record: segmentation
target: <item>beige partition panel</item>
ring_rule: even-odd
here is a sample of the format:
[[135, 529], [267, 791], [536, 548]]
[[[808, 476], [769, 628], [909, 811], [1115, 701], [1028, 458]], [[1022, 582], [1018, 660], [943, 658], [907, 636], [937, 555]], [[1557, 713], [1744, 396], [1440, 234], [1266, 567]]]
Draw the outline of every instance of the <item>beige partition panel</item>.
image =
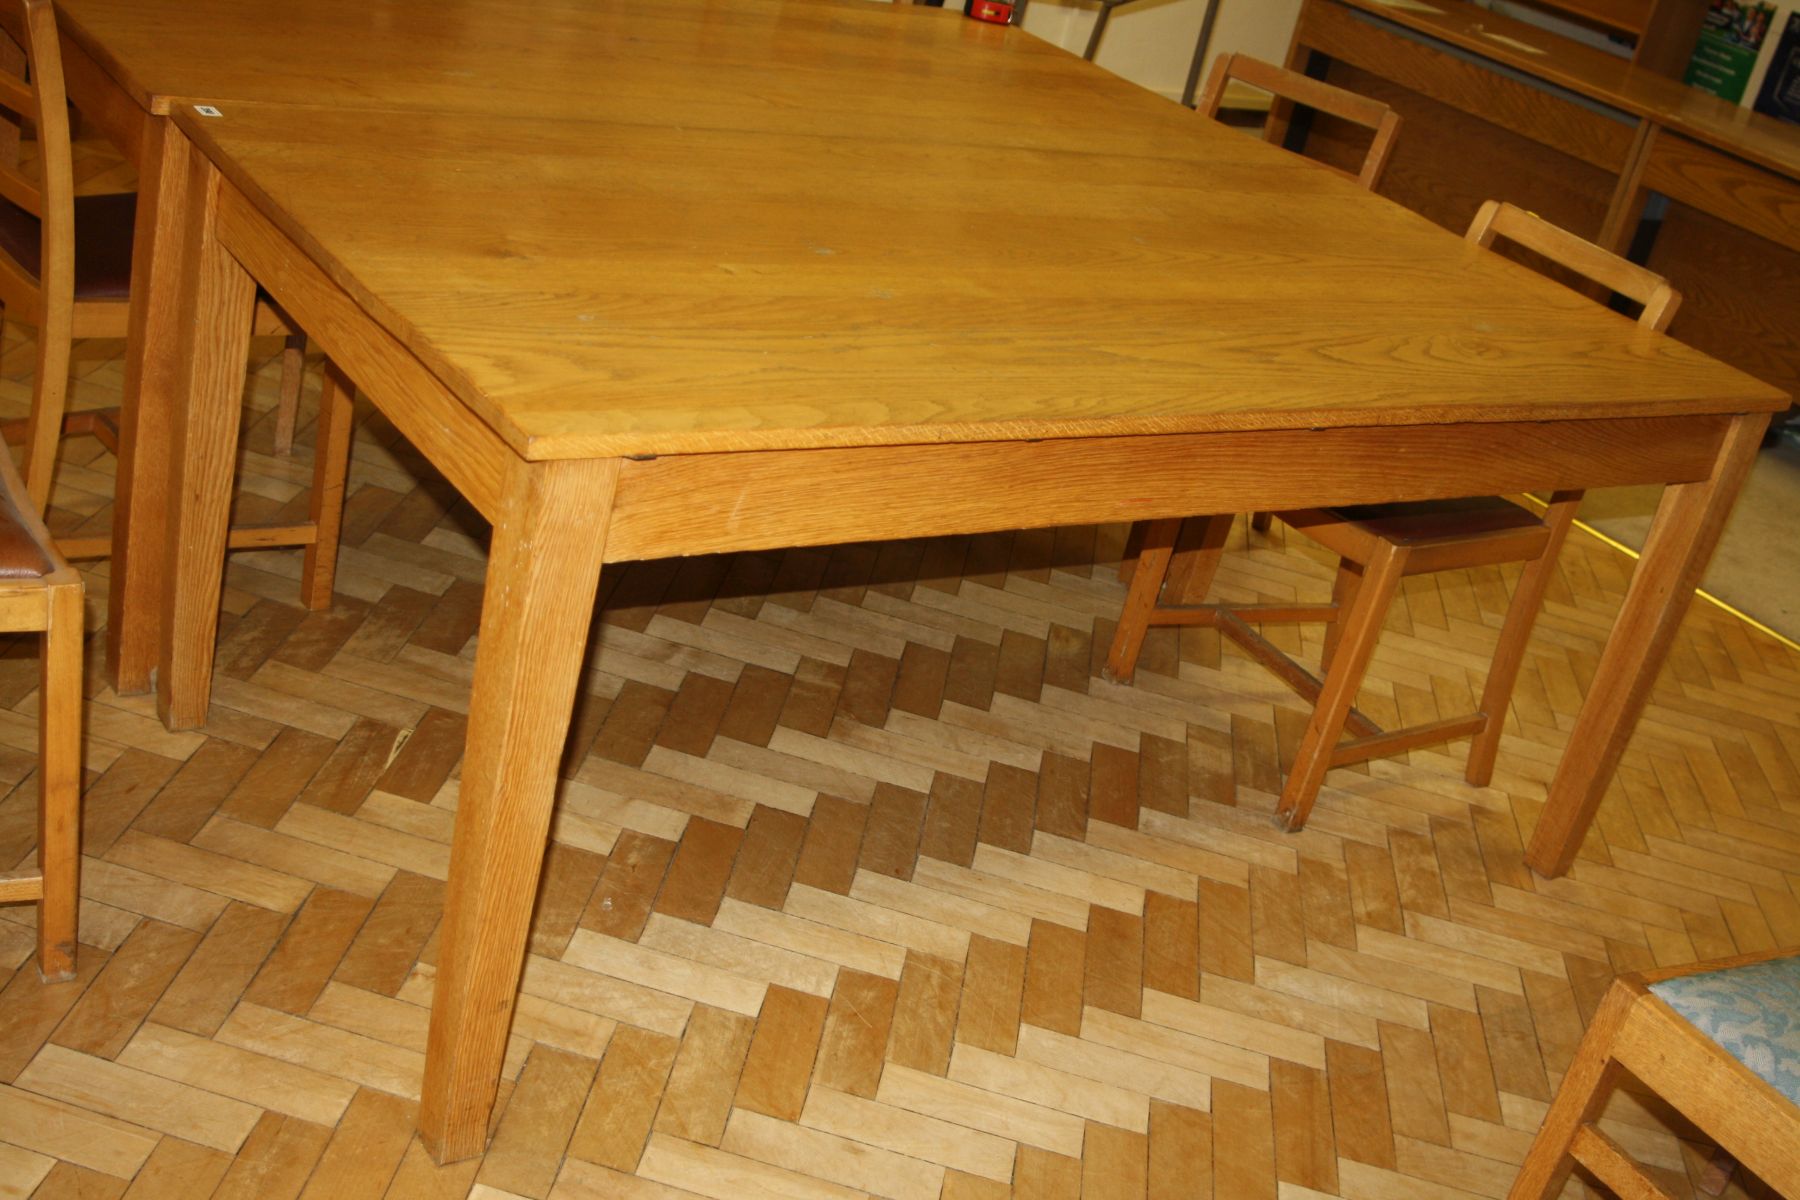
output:
[[[1244, 52], [1274, 62], [1283, 62], [1302, 0], [1137, 0], [1115, 11], [1095, 59], [1100, 65], [1149, 89], [1174, 99], [1181, 95], [1197, 37], [1210, 6], [1218, 7], [1207, 60], [1222, 52]], [[1084, 49], [1098, 11], [1098, 5], [1076, 3], [1071, 0], [1032, 0], [1027, 9], [1024, 29], [1079, 54]]]

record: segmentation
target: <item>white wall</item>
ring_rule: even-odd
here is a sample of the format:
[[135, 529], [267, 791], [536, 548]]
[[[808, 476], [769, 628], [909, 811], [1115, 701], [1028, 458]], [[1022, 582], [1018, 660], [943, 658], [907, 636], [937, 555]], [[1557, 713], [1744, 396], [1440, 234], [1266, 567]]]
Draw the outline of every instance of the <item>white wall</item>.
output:
[[[1283, 62], [1302, 0], [1136, 0], [1114, 12], [1096, 58], [1098, 64], [1142, 86], [1176, 99], [1180, 96], [1201, 24], [1210, 3], [1220, 6], [1209, 48], [1209, 56], [1223, 52], [1244, 52], [1275, 62]], [[1030, 0], [1024, 24], [1026, 31], [1081, 54], [1099, 8], [1073, 0]]]

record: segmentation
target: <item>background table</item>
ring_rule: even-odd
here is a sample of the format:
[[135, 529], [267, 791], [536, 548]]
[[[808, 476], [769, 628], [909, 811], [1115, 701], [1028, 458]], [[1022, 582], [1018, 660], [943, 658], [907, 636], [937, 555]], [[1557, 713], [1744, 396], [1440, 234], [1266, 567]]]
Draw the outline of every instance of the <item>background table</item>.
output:
[[[779, 128], [827, 135], [843, 123], [845, 104], [855, 104], [858, 127], [891, 135], [957, 138], [969, 115], [1006, 113], [1023, 81], [1050, 88], [1039, 96], [1055, 121], [981, 120], [983, 138], [1048, 148], [1078, 144], [1155, 99], [1101, 71], [1070, 73], [1056, 47], [938, 10], [914, 14], [900, 27], [884, 7], [751, 0], [728, 8], [681, 0], [651, 8], [573, 3], [534, 6], [526, 23], [515, 5], [487, 0], [293, 0], [275, 17], [260, 0], [206, 0], [178, 11], [128, 0], [76, 0], [58, 6], [68, 91], [77, 108], [135, 161], [140, 174], [119, 492], [138, 495], [141, 510], [159, 514], [182, 339], [175, 299], [182, 273], [180, 230], [186, 219], [187, 146], [166, 132], [172, 97], [193, 96], [391, 111], [507, 113], [537, 119], [580, 119], [604, 110], [608, 119], [729, 129]], [[148, 691], [155, 674], [163, 717], [177, 727], [198, 724], [206, 710], [179, 707], [175, 694], [205, 695], [175, 678], [179, 663], [161, 659], [161, 521], [115, 524], [108, 634], [108, 673], [122, 694]], [[832, 91], [840, 71], [857, 75], [854, 99]]]
[[[580, 114], [526, 115], [504, 98], [451, 110], [372, 101], [314, 106], [211, 95], [217, 118], [179, 103], [161, 154], [185, 232], [173, 312], [193, 314], [172, 392], [184, 396], [160, 493], [182, 499], [172, 516], [161, 687], [171, 716], [203, 715], [253, 278], [271, 293], [495, 526], [441, 949], [421, 1124], [446, 1158], [479, 1151], [514, 994], [565, 729], [601, 564], [634, 557], [1247, 509], [1637, 482], [1674, 483], [1560, 769], [1532, 854], [1542, 870], [1564, 865], [1604, 788], [1767, 419], [1783, 396], [1307, 164], [1010, 35], [940, 13], [804, 3], [729, 10], [732, 32], [782, 59], [780, 102], [746, 103], [730, 78], [692, 69], [682, 109], [658, 122], [650, 85], [624, 72]], [[692, 63], [719, 30], [697, 11], [655, 26]], [[931, 85], [945, 119], [899, 122], [890, 102]], [[785, 29], [826, 26], [815, 62], [787, 63]]]

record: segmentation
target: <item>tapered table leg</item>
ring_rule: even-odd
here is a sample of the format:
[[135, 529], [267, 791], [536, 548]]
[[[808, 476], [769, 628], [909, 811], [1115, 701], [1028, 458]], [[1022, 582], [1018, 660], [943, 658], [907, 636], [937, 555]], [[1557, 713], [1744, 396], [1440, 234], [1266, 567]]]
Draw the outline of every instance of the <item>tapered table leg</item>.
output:
[[617, 470], [613, 460], [513, 464], [493, 532], [431, 1019], [420, 1118], [421, 1135], [440, 1163], [464, 1159], [482, 1152], [513, 1010], [551, 814], [558, 762], [567, 731], [595, 597]]
[[1665, 656], [1752, 463], [1769, 418], [1766, 413], [1736, 417], [1722, 441], [1709, 479], [1668, 486], [1658, 507], [1648, 539], [1549, 790], [1549, 794], [1526, 854], [1526, 862], [1541, 874], [1559, 877], [1572, 864], [1653, 686]]
[[121, 694], [148, 692], [157, 661], [164, 562], [165, 513], [168, 509], [171, 434], [184, 372], [180, 355], [186, 193], [189, 170], [189, 143], [166, 119], [145, 117], [141, 138], [140, 179], [134, 233], [130, 308], [120, 433], [107, 626], [107, 672]]
[[[182, 729], [204, 724], [209, 698], [247, 352], [252, 324], [255, 288], [246, 271], [216, 240], [216, 220], [220, 183], [217, 171], [200, 156], [190, 155], [180, 299], [187, 317], [177, 344], [185, 351], [182, 398], [169, 429], [168, 490], [157, 685], [159, 712], [167, 728]], [[182, 136], [170, 126], [166, 134], [171, 146]]]

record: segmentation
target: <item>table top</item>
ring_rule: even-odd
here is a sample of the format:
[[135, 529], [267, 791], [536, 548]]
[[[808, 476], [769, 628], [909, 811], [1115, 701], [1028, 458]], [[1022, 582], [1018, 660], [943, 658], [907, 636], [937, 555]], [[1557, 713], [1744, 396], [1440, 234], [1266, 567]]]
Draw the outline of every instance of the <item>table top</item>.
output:
[[[759, 0], [664, 0], [653, 6], [561, 0], [533, 3], [526, 21], [517, 5], [496, 0], [283, 0], [192, 0], [177, 6], [136, 0], [58, 0], [59, 21], [146, 110], [166, 112], [172, 97], [193, 96], [316, 105], [371, 105], [539, 116], [588, 116], [599, 93], [622, 71], [625, 95], [615, 95], [606, 119], [634, 119], [625, 97], [651, 119], [721, 123], [762, 108], [792, 109], [809, 88], [805, 75], [861, 63], [869, 89], [860, 101], [900, 121], [945, 116], [937, 96], [921, 86], [964, 68], [979, 73], [964, 85], [999, 84], [994, 75], [1028, 73], [1062, 53], [1047, 44], [935, 9], [900, 15], [868, 3], [851, 6]], [[1609, 54], [1459, 0], [1338, 0], [1743, 156], [1777, 172], [1800, 179], [1800, 131]], [[1005, 58], [955, 59], [937, 52], [946, 40], [979, 43]], [[696, 69], [718, 80], [719, 87], [698, 93], [686, 83]], [[904, 15], [907, 33], [899, 38], [888, 25]]]
[[[682, 119], [654, 121], [647, 73], [608, 73], [580, 119], [485, 112], [467, 95], [460, 110], [263, 104], [212, 95], [216, 119], [177, 104], [176, 120], [239, 188], [524, 456], [550, 458], [1267, 428], [1606, 417], [1779, 409], [1784, 395], [1446, 232], [1320, 168], [1153, 96], [1024, 35], [929, 11], [815, 0], [751, 0], [715, 27], [706, 6], [644, 26], [683, 86]], [[759, 91], [692, 65], [728, 53], [767, 65]], [[910, 87], [932, 115], [901, 122], [890, 104]]]
[[[913, 124], [948, 115], [933, 86], [961, 72], [958, 83], [974, 97], [1000, 103], [1007, 82], [1067, 56], [1055, 46], [938, 8], [912, 12], [897, 30], [889, 6], [760, 0], [661, 0], [653, 5], [587, 0], [545, 0], [531, 4], [529, 21], [511, 0], [206, 0], [174, 6], [131, 0], [58, 0], [58, 18], [64, 34], [78, 43], [146, 110], [166, 113], [172, 97], [205, 97], [307, 105], [465, 111], [544, 118], [587, 118], [604, 102], [606, 119], [733, 126], [778, 112], [787, 120], [826, 129], [837, 114], [804, 107], [815, 74], [858, 71], [869, 87], [859, 100]], [[1098, 75], [1059, 82], [1086, 104], [1118, 81]], [[978, 57], [941, 52], [947, 44], [977, 44], [987, 51]], [[698, 91], [690, 83], [701, 72], [713, 85]]]
[[1688, 136], [1795, 179], [1800, 179], [1800, 129], [1683, 84], [1680, 80], [1636, 66], [1628, 60], [1460, 0], [1334, 0], [1346, 6], [1404, 26]]

